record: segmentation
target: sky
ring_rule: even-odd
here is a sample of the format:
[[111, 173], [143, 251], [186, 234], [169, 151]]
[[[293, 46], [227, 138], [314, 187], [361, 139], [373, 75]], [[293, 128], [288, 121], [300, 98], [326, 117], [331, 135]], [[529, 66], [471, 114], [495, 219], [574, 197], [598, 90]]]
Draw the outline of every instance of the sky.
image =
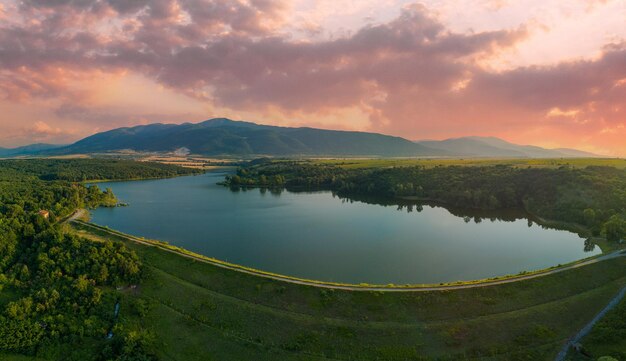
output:
[[69, 143], [103, 130], [158, 122], [171, 123], [197, 122], [219, 116], [265, 124], [379, 132], [413, 139], [442, 139], [471, 135], [502, 137], [512, 142], [550, 147], [570, 147], [612, 156], [626, 156], [626, 0], [426, 0], [422, 2], [395, 0], [39, 0], [0, 0], [0, 147], [11, 147], [38, 142]]

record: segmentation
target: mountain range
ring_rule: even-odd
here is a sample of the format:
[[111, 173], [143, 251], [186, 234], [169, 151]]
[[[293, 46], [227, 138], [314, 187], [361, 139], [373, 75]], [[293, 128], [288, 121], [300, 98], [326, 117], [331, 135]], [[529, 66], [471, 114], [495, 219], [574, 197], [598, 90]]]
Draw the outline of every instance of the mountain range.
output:
[[468, 137], [454, 138], [437, 141], [417, 141], [416, 143], [435, 149], [444, 150], [450, 154], [457, 156], [472, 157], [484, 157], [537, 158], [560, 158], [583, 157], [598, 157], [598, 155], [574, 149], [564, 148], [548, 149], [531, 145], [520, 145], [508, 142], [502, 139], [494, 137], [486, 137], [470, 136]]
[[45, 144], [38, 144], [12, 149], [0, 148], [0, 156], [7, 157], [23, 155], [45, 155], [103, 153], [130, 150], [140, 152], [178, 152], [214, 156], [261, 156], [363, 156], [386, 157], [514, 157], [539, 158], [594, 157], [598, 155], [573, 149], [548, 149], [530, 145], [517, 145], [495, 137], [468, 137], [449, 139], [438, 141], [434, 140], [413, 142], [404, 138], [374, 133], [317, 129], [305, 127], [296, 128], [264, 125], [221, 118], [215, 118], [200, 123], [166, 124], [159, 123], [132, 127], [119, 128], [89, 136], [70, 145], [60, 146]]
[[68, 145], [60, 145], [40, 143], [33, 144], [14, 148], [4, 148], [0, 147], [0, 157], [11, 157], [27, 155], [31, 155], [55, 149], [60, 148], [66, 147]]
[[169, 124], [155, 124], [115, 129], [90, 136], [71, 145], [54, 151], [68, 154], [75, 153], [95, 153], [125, 150], [131, 150], [143, 152], [155, 152], [184, 150], [194, 154], [217, 156], [225, 155], [314, 156], [320, 155], [335, 156], [409, 156], [448, 155], [445, 151], [432, 149], [403, 138], [373, 133], [316, 129], [312, 128], [296, 128], [261, 125], [249, 122], [235, 121], [223, 118], [216, 118], [199, 123]]

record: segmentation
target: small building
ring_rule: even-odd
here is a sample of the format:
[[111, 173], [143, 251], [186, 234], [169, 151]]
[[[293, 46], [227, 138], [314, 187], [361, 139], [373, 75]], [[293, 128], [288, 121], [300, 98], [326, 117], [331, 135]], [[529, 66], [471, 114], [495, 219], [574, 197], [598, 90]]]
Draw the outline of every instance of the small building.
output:
[[45, 210], [41, 210], [37, 213], [45, 219], [48, 219], [49, 217], [49, 211]]

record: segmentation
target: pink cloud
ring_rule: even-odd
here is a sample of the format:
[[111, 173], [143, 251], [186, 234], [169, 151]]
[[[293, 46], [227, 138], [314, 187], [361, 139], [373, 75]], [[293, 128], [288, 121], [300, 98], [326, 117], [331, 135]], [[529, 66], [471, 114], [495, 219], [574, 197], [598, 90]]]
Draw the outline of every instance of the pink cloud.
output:
[[[25, 0], [12, 10], [11, 18], [23, 20], [0, 25], [0, 94], [10, 101], [34, 104], [46, 100], [56, 104], [55, 117], [77, 119], [94, 124], [131, 122], [148, 114], [155, 119], [164, 118], [145, 109], [114, 114], [93, 107], [95, 93], [88, 86], [97, 74], [134, 73], [140, 74], [163, 86], [215, 107], [256, 114], [280, 113], [284, 118], [293, 115], [310, 117], [313, 125], [316, 116], [346, 112], [368, 116], [369, 129], [414, 138], [438, 138], [471, 134], [505, 135], [529, 143], [542, 137], [559, 137], [565, 145], [572, 146], [584, 133], [587, 147], [600, 146], [609, 138], [614, 152], [626, 154], [626, 147], [617, 143], [613, 134], [624, 135], [626, 87], [621, 83], [626, 77], [626, 47], [622, 42], [607, 46], [596, 59], [567, 61], [545, 66], [527, 66], [495, 72], [485, 69], [482, 62], [527, 39], [529, 27], [463, 33], [451, 31], [438, 16], [423, 5], [406, 6], [392, 21], [364, 26], [358, 30], [333, 39], [311, 41], [296, 39], [284, 32], [289, 3], [285, 1], [154, 0], [122, 1]], [[31, 130], [52, 136], [56, 128], [43, 123]], [[508, 5], [506, 1], [489, 1], [484, 4], [497, 10]]]
[[52, 127], [48, 124], [42, 121], [36, 121], [32, 127], [28, 129], [28, 133], [34, 134], [38, 136], [44, 136], [57, 135], [62, 133], [62, 130], [59, 128], [54, 128]]

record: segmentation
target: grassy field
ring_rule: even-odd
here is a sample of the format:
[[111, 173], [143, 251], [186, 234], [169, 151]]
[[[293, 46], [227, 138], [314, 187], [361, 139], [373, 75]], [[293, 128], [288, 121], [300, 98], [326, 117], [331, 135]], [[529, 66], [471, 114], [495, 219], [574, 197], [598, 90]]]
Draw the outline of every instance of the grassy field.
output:
[[318, 159], [312, 160], [316, 163], [340, 166], [346, 168], [381, 168], [388, 167], [419, 166], [430, 167], [455, 165], [468, 166], [503, 165], [510, 165], [518, 167], [531, 167], [554, 168], [565, 166], [569, 166], [579, 168], [595, 165], [596, 166], [609, 166], [621, 169], [626, 169], [626, 159], [612, 158], [569, 158], [547, 159], [511, 158], [512, 159], [490, 158], [479, 158], [457, 159], [453, 158], [447, 159], [443, 158], [421, 159], [417, 158], [375, 159], [347, 159]]
[[[138, 253], [146, 266], [147, 278], [136, 292], [124, 292], [120, 321], [122, 325], [149, 330], [154, 337], [154, 349], [161, 360], [421, 360], [436, 359], [529, 360], [551, 360], [567, 338], [590, 320], [626, 282], [626, 258], [620, 258], [541, 278], [503, 285], [452, 291], [398, 293], [334, 291], [270, 280], [220, 268], [163, 251], [154, 247], [137, 244], [112, 235], [105, 237], [125, 242]], [[133, 311], [138, 300], [144, 300], [149, 306], [143, 318]], [[96, 240], [106, 235], [82, 231], [84, 235]]]
[[[626, 298], [624, 298], [617, 307], [610, 311], [582, 341], [585, 351], [592, 355], [604, 355], [611, 356], [619, 360], [626, 360]], [[572, 359], [578, 361], [588, 360], [588, 358], [570, 351]]]

